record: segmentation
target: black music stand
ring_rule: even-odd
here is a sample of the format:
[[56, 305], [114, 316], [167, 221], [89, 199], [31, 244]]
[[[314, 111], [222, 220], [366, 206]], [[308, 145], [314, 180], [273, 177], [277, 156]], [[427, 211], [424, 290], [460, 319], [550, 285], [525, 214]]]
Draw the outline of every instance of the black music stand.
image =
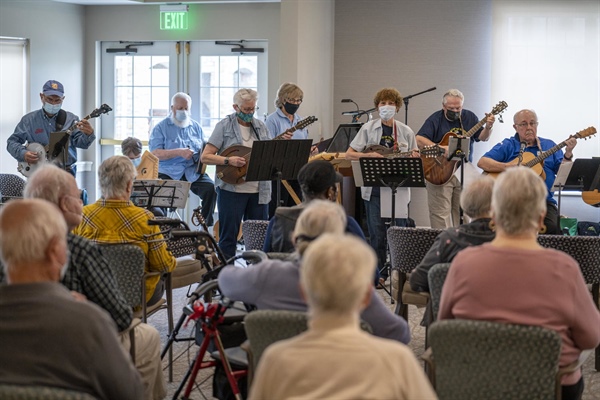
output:
[[62, 169], [67, 170], [68, 154], [70, 134], [66, 131], [60, 131], [56, 132], [51, 132], [49, 135], [49, 147], [48, 158], [50, 162], [56, 160], [60, 161], [61, 165], [59, 165]]
[[297, 179], [299, 170], [307, 163], [310, 155], [312, 144], [312, 139], [299, 140], [268, 140], [254, 141], [245, 179], [246, 182], [253, 181], [266, 181], [277, 180], [277, 202], [276, 206], [279, 207], [281, 196], [281, 180], [288, 180]]
[[149, 209], [153, 207], [168, 208], [185, 208], [189, 194], [191, 183], [186, 181], [166, 180], [135, 180], [133, 183], [133, 188], [131, 196], [131, 201], [137, 206]]
[[[554, 183], [553, 189], [558, 190], [558, 225], [560, 228], [560, 220], [561, 198], [562, 191], [593, 191], [600, 188], [600, 158], [596, 158], [589, 159], [577, 159], [572, 163], [562, 164], [560, 168]], [[568, 174], [564, 174], [563, 170], [568, 167]]]
[[[469, 158], [470, 144], [470, 138], [461, 138], [452, 136], [449, 137], [448, 150], [448, 161], [455, 159], [457, 159], [460, 164], [461, 171], [460, 175], [460, 179], [461, 193], [463, 188], [464, 182], [464, 166], [465, 160]], [[459, 207], [459, 214], [460, 224], [463, 225], [464, 214], [462, 208], [463, 207]]]
[[353, 123], [349, 124], [340, 124], [337, 129], [329, 145], [325, 150], [327, 152], [345, 152], [349, 149], [350, 144], [360, 130], [363, 124], [361, 123]]
[[[362, 176], [362, 186], [358, 180], [356, 186], [379, 187], [386, 187], [390, 188], [392, 192], [391, 211], [391, 221], [390, 226], [396, 226], [395, 199], [398, 187], [425, 187], [425, 182], [422, 161], [420, 158], [359, 158], [360, 172]], [[389, 263], [384, 263], [384, 269], [388, 268], [388, 276], [391, 276], [391, 267]], [[384, 290], [391, 295], [384, 286]], [[387, 235], [384, 238], [387, 244]]]

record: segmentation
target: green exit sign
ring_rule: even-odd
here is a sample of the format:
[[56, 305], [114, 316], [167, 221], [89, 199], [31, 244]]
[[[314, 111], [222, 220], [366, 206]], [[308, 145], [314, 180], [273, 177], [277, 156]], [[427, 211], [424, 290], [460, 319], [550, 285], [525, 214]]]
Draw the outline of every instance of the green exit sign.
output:
[[160, 12], [160, 30], [188, 30], [188, 12]]

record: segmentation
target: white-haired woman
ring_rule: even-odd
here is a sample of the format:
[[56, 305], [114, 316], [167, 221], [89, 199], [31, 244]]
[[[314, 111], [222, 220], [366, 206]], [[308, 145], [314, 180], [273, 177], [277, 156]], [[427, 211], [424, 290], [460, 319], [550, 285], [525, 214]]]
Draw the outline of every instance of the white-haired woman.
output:
[[[600, 313], [596, 308], [588, 291], [577, 262], [566, 253], [541, 247], [537, 241], [538, 231], [542, 228], [546, 210], [547, 189], [542, 179], [528, 167], [514, 167], [501, 174], [494, 186], [492, 198], [492, 220], [496, 230], [496, 237], [492, 242], [463, 250], [455, 257], [444, 285], [440, 306], [439, 319], [457, 318], [540, 326], [557, 331], [563, 340], [559, 366], [566, 366], [578, 358], [582, 350], [596, 347], [600, 342]], [[562, 399], [579, 399], [583, 390], [583, 380], [580, 370], [562, 378]]]

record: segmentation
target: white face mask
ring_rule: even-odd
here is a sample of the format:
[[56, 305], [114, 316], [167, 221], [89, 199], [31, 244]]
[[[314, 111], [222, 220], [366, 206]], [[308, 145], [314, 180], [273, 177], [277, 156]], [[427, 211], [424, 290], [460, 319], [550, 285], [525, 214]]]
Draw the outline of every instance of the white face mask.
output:
[[188, 111], [184, 110], [176, 110], [175, 117], [175, 119], [181, 122], [182, 122], [186, 121], [189, 117], [190, 116]]
[[136, 168], [140, 165], [141, 161], [141, 156], [134, 159], [131, 159], [131, 160], [133, 164]]
[[383, 106], [380, 106], [378, 110], [380, 117], [383, 121], [387, 121], [393, 118], [396, 113], [396, 107], [392, 105], [387, 105]]

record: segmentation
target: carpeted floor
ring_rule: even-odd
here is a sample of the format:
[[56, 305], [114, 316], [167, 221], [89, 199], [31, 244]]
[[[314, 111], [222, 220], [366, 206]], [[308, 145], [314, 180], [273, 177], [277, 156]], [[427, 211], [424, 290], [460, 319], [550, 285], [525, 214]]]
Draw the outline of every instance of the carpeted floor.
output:
[[[174, 352], [180, 356], [173, 364], [173, 383], [167, 382], [168, 388], [168, 399], [172, 399], [192, 360], [196, 355], [198, 347], [194, 345], [188, 351], [188, 347], [192, 342], [180, 342], [173, 345]], [[412, 335], [412, 339], [409, 345], [419, 359], [424, 350], [425, 329], [419, 325], [424, 310], [409, 305], [409, 323]], [[584, 400], [600, 400], [600, 372], [594, 371], [594, 354], [584, 364], [583, 371], [585, 382]], [[200, 372], [190, 399], [212, 399], [212, 368]], [[149, 318], [149, 322], [159, 330], [163, 339], [163, 346], [167, 339], [167, 317], [166, 312], [162, 311]], [[174, 292], [174, 304], [175, 324], [179, 319], [183, 308], [187, 303], [187, 289], [179, 289]], [[183, 338], [192, 334], [193, 328], [189, 326], [180, 331], [178, 338]], [[390, 304], [390, 297], [382, 290], [378, 290], [393, 311], [395, 306]], [[167, 362], [168, 354], [163, 361], [165, 376], [168, 380]]]

